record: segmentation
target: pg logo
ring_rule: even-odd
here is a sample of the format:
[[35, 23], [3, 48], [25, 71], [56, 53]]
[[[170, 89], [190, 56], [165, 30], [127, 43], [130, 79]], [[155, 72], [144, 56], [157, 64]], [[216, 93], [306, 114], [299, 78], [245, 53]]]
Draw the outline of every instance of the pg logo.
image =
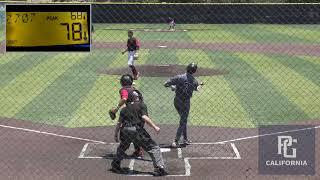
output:
[[283, 155], [284, 158], [296, 158], [296, 148], [292, 148], [293, 144], [293, 143], [297, 143], [297, 139], [293, 139], [292, 136], [278, 136], [278, 155]]

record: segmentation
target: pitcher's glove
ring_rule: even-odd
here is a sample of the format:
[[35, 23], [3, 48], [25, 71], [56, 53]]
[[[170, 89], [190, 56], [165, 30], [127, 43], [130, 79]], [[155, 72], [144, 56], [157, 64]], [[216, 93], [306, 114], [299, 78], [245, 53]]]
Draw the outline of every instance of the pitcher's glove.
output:
[[134, 61], [135, 60], [138, 60], [139, 58], [139, 53], [137, 51], [133, 56]]
[[116, 117], [116, 112], [117, 112], [116, 108], [111, 108], [113, 109], [109, 110], [109, 115], [112, 120], [114, 120]]

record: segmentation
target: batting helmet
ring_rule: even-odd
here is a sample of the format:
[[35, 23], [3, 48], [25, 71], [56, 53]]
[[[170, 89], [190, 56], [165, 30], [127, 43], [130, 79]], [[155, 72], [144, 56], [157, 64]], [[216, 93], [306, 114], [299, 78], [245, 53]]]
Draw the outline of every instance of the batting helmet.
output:
[[197, 64], [195, 63], [190, 63], [187, 67], [186, 69], [188, 73], [192, 74], [196, 72], [197, 70]]
[[120, 80], [121, 85], [124, 86], [131, 86], [133, 83], [133, 77], [129, 74], [126, 74], [122, 75], [122, 76]]

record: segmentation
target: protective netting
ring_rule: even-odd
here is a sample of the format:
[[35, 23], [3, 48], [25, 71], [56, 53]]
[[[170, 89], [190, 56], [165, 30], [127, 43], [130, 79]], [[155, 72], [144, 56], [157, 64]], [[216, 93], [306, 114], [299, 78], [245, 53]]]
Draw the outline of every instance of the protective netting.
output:
[[[0, 179], [98, 179], [127, 178], [131, 176], [152, 176], [154, 169], [152, 159], [145, 150], [141, 159], [131, 156], [136, 151], [132, 144], [125, 153], [121, 165], [125, 170], [120, 174], [109, 171], [119, 144], [115, 142], [115, 127], [120, 116], [122, 142], [131, 141], [151, 152], [159, 159], [158, 144], [169, 176], [188, 176], [198, 179], [319, 179], [319, 157], [320, 87], [320, 33], [319, 29], [320, 5], [315, 4], [110, 4], [92, 4], [92, 48], [90, 53], [66, 52], [4, 52], [5, 36], [1, 36], [0, 69], [0, 133], [1, 145]], [[132, 93], [121, 86], [120, 79], [123, 74], [133, 75], [133, 86], [140, 91], [147, 107], [129, 108], [123, 105]], [[146, 123], [145, 128], [153, 140], [148, 138], [141, 124], [127, 123], [131, 120], [145, 121], [145, 114], [157, 125], [152, 128]], [[4, 34], [4, 4], [0, 2], [0, 34]], [[109, 109], [116, 113], [116, 120], [110, 120]], [[175, 76], [187, 72], [188, 64], [192, 68], [188, 75]], [[133, 35], [127, 48], [128, 31]], [[130, 83], [123, 86], [128, 89]]]

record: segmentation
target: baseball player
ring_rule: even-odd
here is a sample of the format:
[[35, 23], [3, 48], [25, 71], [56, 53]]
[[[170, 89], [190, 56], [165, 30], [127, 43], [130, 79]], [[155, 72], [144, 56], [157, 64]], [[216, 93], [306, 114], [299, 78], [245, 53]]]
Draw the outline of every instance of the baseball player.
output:
[[193, 77], [193, 75], [197, 70], [197, 64], [193, 63], [192, 63], [188, 65], [186, 69], [186, 73], [174, 76], [167, 81], [165, 82], [164, 86], [167, 87], [171, 87], [175, 92], [174, 105], [179, 114], [180, 118], [180, 122], [179, 126], [177, 130], [176, 137], [173, 142], [171, 146], [176, 147], [179, 145], [179, 141], [182, 134], [183, 136], [183, 144], [187, 145], [191, 143], [187, 136], [187, 121], [190, 109], [190, 100], [193, 94], [193, 91], [197, 91], [203, 83], [199, 84], [197, 80]]
[[[133, 91], [136, 90], [135, 87], [132, 86], [133, 82], [133, 78], [132, 76], [128, 74], [123, 74], [120, 80], [120, 83], [122, 87], [119, 91], [120, 97], [120, 99], [116, 108], [112, 108], [109, 112], [110, 112], [111, 119], [115, 119], [116, 118], [116, 114], [119, 109], [124, 106], [128, 99], [128, 95]], [[132, 155], [133, 157], [142, 158], [143, 154], [143, 151], [141, 147], [134, 143], [135, 151]], [[142, 125], [144, 125], [143, 123]]]
[[121, 109], [120, 116], [116, 127], [115, 134], [115, 141], [119, 142], [118, 134], [120, 130], [120, 145], [118, 146], [115, 159], [111, 163], [112, 168], [111, 170], [118, 173], [126, 173], [121, 167], [121, 161], [125, 156], [125, 152], [129, 147], [131, 142], [135, 143], [142, 147], [146, 151], [148, 152], [153, 162], [154, 167], [156, 176], [163, 176], [168, 174], [164, 168], [164, 163], [160, 149], [156, 142], [151, 138], [149, 134], [144, 128], [141, 124], [146, 123], [151, 127], [159, 134], [160, 128], [154, 124], [152, 120], [148, 117], [147, 106], [143, 103], [143, 99], [141, 93], [135, 89], [134, 91], [130, 92], [128, 100], [126, 102], [126, 107]]
[[173, 29], [174, 31], [175, 26], [175, 22], [173, 18], [169, 17], [168, 20], [169, 26], [169, 30]]
[[133, 37], [133, 31], [128, 31], [127, 49], [121, 53], [123, 54], [127, 52], [128, 52], [128, 66], [131, 68], [133, 75], [134, 80], [137, 80], [139, 78], [139, 74], [140, 74], [136, 69], [134, 65], [134, 60], [137, 60], [138, 56], [138, 51], [140, 47], [140, 44], [137, 38]]

